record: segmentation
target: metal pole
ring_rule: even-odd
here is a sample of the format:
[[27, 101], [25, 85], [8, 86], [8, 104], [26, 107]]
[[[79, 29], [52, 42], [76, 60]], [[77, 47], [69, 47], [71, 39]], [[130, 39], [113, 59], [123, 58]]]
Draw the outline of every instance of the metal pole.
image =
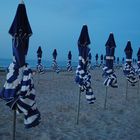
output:
[[137, 90], [137, 94], [139, 94], [139, 79], [138, 81], [138, 85]]
[[14, 110], [13, 117], [13, 135], [12, 140], [15, 140], [16, 130], [16, 110]]
[[126, 78], [126, 101], [128, 97], [128, 82]]
[[77, 113], [76, 123], [78, 126], [79, 120], [80, 109], [80, 105], [81, 95], [81, 88], [79, 88], [79, 95], [78, 100]]
[[38, 70], [37, 77], [37, 82], [38, 80], [37, 84], [39, 84], [40, 74]]
[[104, 105], [104, 109], [106, 109], [107, 97], [107, 88], [109, 87], [106, 87], [105, 100]]

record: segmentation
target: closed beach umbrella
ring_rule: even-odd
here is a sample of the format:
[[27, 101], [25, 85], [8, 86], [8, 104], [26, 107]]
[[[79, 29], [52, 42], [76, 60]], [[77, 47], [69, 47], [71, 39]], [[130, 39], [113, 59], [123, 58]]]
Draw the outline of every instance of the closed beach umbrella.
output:
[[109, 37], [105, 45], [106, 47], [106, 63], [104, 68], [103, 69], [103, 76], [106, 77], [105, 82], [104, 80], [104, 85], [108, 87], [109, 86], [114, 87], [112, 88], [116, 88], [118, 87], [117, 82], [117, 78], [114, 72], [113, 64], [114, 60], [114, 56], [116, 44], [115, 42], [113, 33], [110, 33]]
[[78, 100], [77, 117], [77, 122], [76, 120], [77, 124], [78, 124], [80, 108], [80, 102], [81, 94], [82, 92], [86, 92], [86, 98], [89, 104], [93, 104], [96, 99], [93, 92], [91, 85], [91, 75], [89, 70], [90, 66], [89, 61], [90, 54], [90, 50], [89, 46], [90, 44], [90, 40], [88, 32], [88, 28], [87, 25], [83, 25], [78, 41], [79, 58], [79, 62], [76, 72], [76, 76], [75, 80], [79, 85], [79, 96]]
[[32, 70], [31, 70], [26, 62], [26, 56], [28, 51], [29, 41], [30, 36], [32, 35], [32, 31], [29, 23], [24, 2], [22, 1], [18, 6], [14, 20], [10, 28], [9, 33], [12, 37], [12, 43], [13, 57], [13, 61], [10, 65], [8, 69], [8, 73], [6, 77], [6, 81], [2, 90], [0, 94], [1, 98], [5, 100], [7, 105], [13, 110], [16, 110], [17, 113], [23, 113], [24, 115], [24, 120], [25, 128], [29, 128], [37, 126], [40, 122], [40, 114], [36, 106], [34, 85], [32, 77]]
[[71, 60], [72, 60], [72, 56], [71, 51], [69, 51], [68, 56], [67, 71], [72, 71]]
[[119, 57], [117, 57], [117, 63], [119, 66]]
[[59, 71], [59, 67], [56, 61], [57, 55], [57, 50], [55, 48], [52, 55], [53, 55], [53, 61], [52, 66], [53, 70], [55, 70], [58, 74], [60, 70]]
[[140, 80], [140, 47], [137, 53], [137, 61], [138, 71], [137, 69], [139, 77]]
[[40, 73], [44, 73], [44, 68], [41, 62], [42, 58], [42, 51], [41, 46], [39, 46], [37, 52], [37, 60], [38, 58], [37, 65], [37, 71]]
[[99, 58], [98, 54], [95, 55], [96, 65], [98, 65], [98, 56]]
[[133, 50], [131, 46], [131, 42], [129, 41], [128, 41], [125, 49], [124, 50], [126, 57], [126, 62], [123, 69], [124, 74], [126, 77], [127, 81], [131, 83], [132, 86], [135, 86], [135, 84], [137, 81], [135, 70], [132, 64], [132, 58]]
[[40, 45], [37, 51], [38, 64], [41, 64], [42, 52], [41, 46]]
[[101, 63], [102, 66], [103, 64], [103, 55], [102, 53], [100, 57]]
[[85, 91], [86, 93], [86, 97], [87, 101], [91, 104], [94, 103], [95, 99], [95, 97], [93, 91], [91, 87], [91, 77], [88, 65], [89, 61], [88, 63], [89, 57], [88, 59], [90, 51], [89, 44], [90, 46], [90, 40], [88, 32], [88, 28], [87, 25], [83, 25], [80, 36], [78, 40], [78, 44], [79, 56], [79, 62], [76, 72], [76, 83], [80, 84], [79, 85], [80, 91], [83, 92]]
[[117, 78], [114, 71], [113, 65], [114, 61], [114, 57], [115, 49], [116, 45], [113, 33], [110, 33], [109, 37], [105, 45], [106, 47], [106, 60], [105, 65], [103, 69], [103, 75], [106, 79], [105, 78], [104, 84], [106, 87], [105, 101], [104, 105], [104, 109], [106, 109], [107, 97], [107, 87], [117, 88], [118, 87], [117, 82]]

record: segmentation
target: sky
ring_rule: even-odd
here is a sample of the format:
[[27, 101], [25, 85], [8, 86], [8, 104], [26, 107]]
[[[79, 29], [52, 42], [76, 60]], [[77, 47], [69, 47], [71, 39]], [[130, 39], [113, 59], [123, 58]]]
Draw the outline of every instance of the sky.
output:
[[[87, 24], [91, 41], [91, 45], [90, 46], [93, 60], [95, 57], [96, 52], [100, 55], [105, 53], [105, 44], [109, 36], [110, 32], [113, 32], [117, 46], [115, 52], [115, 57], [121, 57], [125, 56], [124, 49], [128, 40], [130, 40], [132, 44], [133, 52], [133, 57], [137, 58], [136, 57], [137, 52], [140, 45], [140, 20], [139, 16], [140, 10], [140, 0], [24, 0], [26, 7], [27, 13], [32, 30], [33, 34], [30, 38], [29, 50], [28, 52], [27, 59], [37, 59], [36, 51], [40, 45], [42, 47], [43, 55], [43, 59], [48, 61], [52, 61], [52, 53], [54, 49], [57, 49], [58, 54], [57, 61], [66, 61], [68, 52], [71, 49], [73, 61], [78, 61], [78, 54], [77, 41], [79, 37], [83, 24]], [[0, 58], [12, 58], [12, 48], [11, 37], [8, 33], [10, 27], [14, 18], [18, 4], [20, 3], [20, 0], [1, 0], [0, 9]]]

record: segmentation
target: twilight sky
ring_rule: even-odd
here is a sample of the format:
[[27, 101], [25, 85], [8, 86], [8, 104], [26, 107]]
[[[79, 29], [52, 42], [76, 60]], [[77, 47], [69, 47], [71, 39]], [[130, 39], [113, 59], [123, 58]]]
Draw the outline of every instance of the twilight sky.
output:
[[[91, 46], [90, 44], [93, 60], [96, 53], [100, 54], [105, 52], [105, 44], [110, 32], [113, 32], [117, 46], [115, 52], [116, 57], [119, 56], [124, 56], [124, 49], [128, 40], [130, 40], [132, 44], [133, 52], [133, 57], [136, 58], [136, 54], [140, 45], [140, 19], [139, 15], [140, 11], [140, 0], [24, 0], [30, 24], [32, 28], [33, 34], [30, 38], [30, 44], [28, 54], [28, 59], [36, 59], [36, 52], [39, 46], [41, 46], [43, 51], [43, 59], [52, 60], [52, 53], [55, 47], [58, 53], [58, 61], [63, 61], [67, 60], [67, 55], [69, 50], [71, 50], [73, 57], [73, 61], [78, 61], [78, 56], [77, 41], [83, 24], [87, 24], [91, 41]], [[18, 4], [21, 0], [1, 0], [0, 9], [0, 58], [12, 58], [11, 37], [8, 33], [11, 24], [14, 18]]]

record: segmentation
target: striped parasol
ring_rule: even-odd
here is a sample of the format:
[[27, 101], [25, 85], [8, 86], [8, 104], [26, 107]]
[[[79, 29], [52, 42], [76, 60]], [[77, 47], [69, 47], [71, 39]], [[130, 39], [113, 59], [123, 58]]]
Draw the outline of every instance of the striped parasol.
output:
[[137, 53], [137, 65], [138, 67], [137, 72], [140, 80], [140, 47]]
[[101, 54], [100, 58], [101, 64], [100, 64], [102, 67], [103, 63], [103, 54]]
[[132, 56], [133, 50], [131, 46], [131, 42], [129, 41], [128, 41], [125, 49], [124, 50], [124, 51], [126, 55], [126, 62], [123, 69], [124, 74], [126, 77], [127, 81], [131, 83], [132, 86], [135, 86], [135, 83], [137, 83], [137, 79], [135, 69], [132, 64]]
[[24, 123], [26, 128], [29, 128], [37, 126], [40, 122], [40, 114], [37, 108], [35, 98], [35, 92], [33, 80], [32, 75], [32, 70], [31, 70], [26, 62], [26, 57], [28, 50], [29, 43], [29, 39], [32, 34], [32, 32], [28, 19], [26, 12], [26, 9], [23, 0], [18, 6], [16, 14], [13, 22], [10, 28], [9, 33], [12, 37], [12, 43], [13, 57], [13, 61], [10, 65], [8, 69], [8, 73], [6, 77], [6, 81], [2, 90], [0, 93], [1, 98], [5, 100], [7, 105], [13, 110], [16, 110], [17, 113], [23, 113], [24, 115]]
[[42, 51], [41, 46], [39, 46], [37, 52], [37, 59], [38, 57], [37, 65], [37, 69], [38, 73], [42, 73], [40, 74], [44, 73], [44, 67], [41, 62], [42, 58]]
[[60, 71], [59, 67], [56, 61], [57, 55], [57, 50], [55, 48], [52, 55], [53, 55], [53, 61], [52, 66], [53, 70], [57, 72], [58, 74]]
[[114, 56], [116, 44], [115, 42], [113, 33], [110, 33], [109, 37], [105, 45], [106, 47], [106, 63], [104, 67], [103, 68], [103, 76], [106, 77], [105, 82], [104, 80], [104, 84], [107, 88], [109, 86], [115, 88], [117, 88], [118, 87], [117, 82], [117, 78], [114, 72], [113, 66]]
[[71, 63], [72, 57], [71, 51], [69, 51], [68, 56], [67, 71], [72, 71], [72, 67]]
[[95, 56], [96, 64], [97, 67], [98, 65], [98, 57], [99, 59], [98, 52]]
[[90, 46], [90, 40], [88, 32], [88, 28], [87, 25], [83, 25], [80, 36], [78, 40], [78, 44], [79, 56], [79, 62], [76, 72], [76, 77], [75, 82], [79, 84], [80, 91], [83, 92], [85, 91], [86, 93], [86, 97], [87, 101], [91, 104], [94, 103], [95, 99], [95, 97], [93, 91], [91, 87], [91, 76], [88, 65], [89, 61], [88, 62], [89, 58], [88, 59], [90, 51], [89, 44]]

